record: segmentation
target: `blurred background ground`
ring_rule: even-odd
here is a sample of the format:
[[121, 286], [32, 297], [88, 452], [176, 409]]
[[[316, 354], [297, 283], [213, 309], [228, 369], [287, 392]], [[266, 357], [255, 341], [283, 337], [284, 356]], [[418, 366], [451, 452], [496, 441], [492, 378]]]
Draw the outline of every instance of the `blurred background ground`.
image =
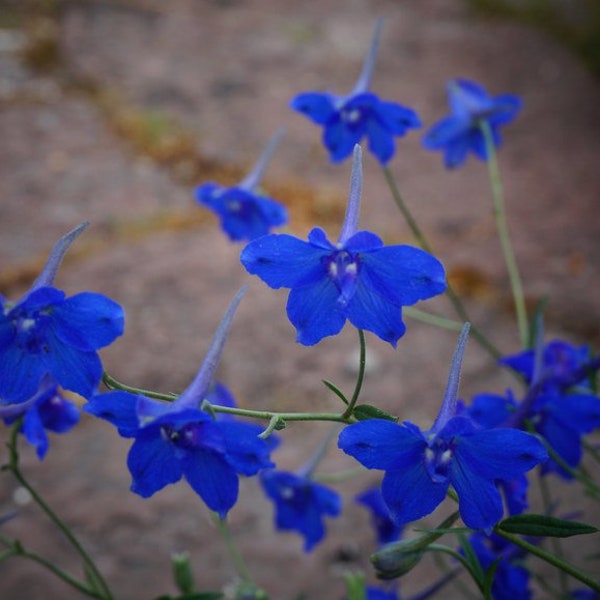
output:
[[[302, 91], [326, 89], [342, 94], [352, 89], [378, 16], [387, 19], [372, 87], [380, 96], [415, 108], [428, 126], [446, 112], [445, 81], [458, 76], [480, 81], [492, 94], [511, 92], [524, 98], [523, 114], [506, 131], [500, 158], [514, 243], [530, 305], [548, 295], [547, 334], [599, 346], [599, 220], [600, 84], [589, 65], [545, 30], [487, 16], [458, 0], [351, 0], [288, 2], [259, 0], [73, 0], [61, 2], [1, 2], [0, 16], [0, 291], [15, 299], [33, 279], [56, 238], [86, 218], [92, 225], [70, 252], [56, 283], [71, 294], [86, 289], [105, 293], [126, 307], [126, 334], [102, 354], [107, 371], [125, 382], [162, 391], [179, 391], [193, 378], [224, 308], [242, 284], [251, 286], [236, 316], [219, 373], [245, 407], [284, 410], [334, 410], [340, 407], [319, 380], [328, 379], [351, 391], [356, 364], [355, 335], [350, 329], [309, 349], [297, 345], [285, 313], [285, 291], [275, 292], [248, 277], [238, 261], [240, 247], [225, 240], [212, 216], [193, 204], [193, 186], [210, 179], [231, 185], [240, 179], [278, 127], [287, 132], [267, 172], [263, 187], [290, 209], [289, 231], [302, 236], [317, 223], [336, 236], [343, 214], [351, 165], [331, 165], [320, 143], [320, 130], [287, 108], [290, 98]], [[129, 477], [123, 464], [129, 444], [108, 426], [86, 418], [68, 437], [54, 437], [48, 457], [41, 465], [28, 448], [22, 458], [32, 480], [84, 540], [121, 599], [144, 600], [173, 590], [168, 559], [173, 551], [190, 550], [198, 581], [207, 589], [220, 587], [235, 575], [203, 505], [185, 485], [171, 486], [145, 501], [128, 492]], [[445, 172], [439, 155], [421, 150], [419, 133], [403, 138], [390, 168], [476, 322], [506, 354], [517, 350], [508, 286], [495, 234], [485, 168], [473, 159], [458, 172]], [[350, 495], [377, 478], [373, 474], [340, 487], [348, 498], [343, 518], [330, 522], [328, 539], [312, 554], [303, 555], [299, 536], [272, 532], [272, 509], [253, 480], [243, 481], [241, 500], [229, 516], [233, 533], [256, 578], [276, 600], [341, 598], [343, 571], [367, 567], [373, 541], [365, 513], [353, 505]], [[369, 336], [369, 369], [363, 398], [424, 426], [432, 421], [443, 392], [456, 335], [411, 320], [396, 352]], [[393, 243], [413, 242], [373, 157], [366, 155], [361, 224]], [[16, 559], [0, 564], [0, 597], [10, 600], [80, 597], [35, 565]], [[2, 528], [76, 571], [78, 567], [65, 543], [30, 503], [18, 507], [19, 516]], [[492, 361], [472, 340], [466, 356], [462, 388], [464, 398], [480, 391], [502, 392], [511, 381], [497, 372]], [[305, 461], [328, 427], [296, 425], [284, 433], [286, 442], [275, 456], [280, 467], [293, 470]], [[13, 511], [19, 492], [5, 474], [0, 485], [0, 513]], [[420, 589], [434, 578], [430, 566], [402, 583], [407, 593]], [[332, 451], [322, 466], [325, 473], [353, 464]], [[587, 504], [572, 488], [560, 493], [584, 510]], [[452, 316], [448, 302], [440, 298], [426, 306]], [[464, 597], [454, 588], [444, 597]]]

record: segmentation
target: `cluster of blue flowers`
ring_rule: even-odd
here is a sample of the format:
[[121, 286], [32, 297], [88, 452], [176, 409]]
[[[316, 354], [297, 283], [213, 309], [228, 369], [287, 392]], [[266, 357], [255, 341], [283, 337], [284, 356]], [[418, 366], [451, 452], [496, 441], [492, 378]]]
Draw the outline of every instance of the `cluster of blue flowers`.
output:
[[[184, 478], [211, 511], [224, 520], [238, 499], [239, 476], [259, 476], [260, 485], [274, 506], [276, 529], [300, 533], [307, 553], [324, 539], [326, 518], [342, 514], [342, 496], [313, 477], [315, 461], [295, 472], [278, 469], [270, 456], [280, 441], [269, 430], [214, 411], [214, 407], [235, 408], [235, 398], [214, 376], [235, 312], [245, 290], [241, 290], [228, 308], [196, 377], [180, 395], [169, 402], [127, 391], [99, 392], [104, 370], [98, 352], [124, 333], [124, 312], [118, 304], [99, 293], [83, 292], [70, 297], [52, 284], [64, 254], [86, 223], [59, 239], [37, 281], [14, 303], [0, 296], [0, 416], [8, 425], [15, 423], [42, 460], [48, 449], [47, 431], [64, 434], [81, 418], [73, 394], [83, 398], [85, 412], [110, 422], [122, 437], [133, 439], [126, 462], [132, 477], [131, 490], [145, 498]], [[505, 514], [516, 515], [527, 509], [527, 472], [541, 464], [542, 474], [554, 473], [569, 480], [582, 459], [582, 436], [600, 427], [600, 401], [591, 382], [600, 364], [588, 349], [557, 340], [501, 359], [501, 364], [519, 375], [528, 386], [522, 399], [510, 390], [504, 395], [478, 394], [467, 407], [458, 397], [458, 383], [469, 327], [466, 323], [459, 338], [439, 414], [429, 428], [385, 418], [358, 419], [349, 407], [337, 446], [368, 469], [383, 471], [382, 483], [355, 498], [369, 510], [379, 546], [397, 541], [406, 525], [432, 513], [449, 494], [456, 496], [463, 524], [475, 531], [469, 542], [483, 569], [496, 569], [493, 598], [529, 598], [529, 573], [521, 566], [519, 550], [491, 532]], [[394, 347], [406, 331], [401, 309], [443, 293], [447, 286], [443, 264], [430, 253], [410, 245], [385, 245], [375, 233], [358, 228], [362, 185], [362, 139], [367, 138], [369, 149], [384, 168], [395, 154], [395, 139], [422, 125], [414, 110], [379, 98], [369, 90], [382, 26], [379, 21], [361, 74], [351, 93], [342, 97], [329, 92], [306, 92], [292, 99], [291, 107], [324, 128], [323, 141], [333, 163], [354, 156], [345, 218], [335, 243], [319, 226], [311, 230], [306, 240], [270, 231], [288, 221], [284, 206], [261, 193], [260, 181], [282, 133], [276, 134], [248, 176], [233, 188], [207, 182], [196, 189], [197, 202], [217, 213], [223, 230], [232, 241], [246, 241], [239, 258], [246, 270], [274, 289], [288, 288], [287, 314], [299, 343], [310, 346], [339, 333], [347, 322], [362, 332], [367, 330]], [[489, 158], [488, 134], [496, 148], [500, 143], [500, 127], [515, 119], [521, 100], [509, 94], [492, 97], [477, 83], [458, 78], [447, 85], [451, 114], [431, 127], [422, 140], [426, 149], [442, 151], [448, 169], [462, 165], [470, 152], [484, 161]], [[398, 587], [370, 587], [365, 590], [368, 600], [397, 600]]]

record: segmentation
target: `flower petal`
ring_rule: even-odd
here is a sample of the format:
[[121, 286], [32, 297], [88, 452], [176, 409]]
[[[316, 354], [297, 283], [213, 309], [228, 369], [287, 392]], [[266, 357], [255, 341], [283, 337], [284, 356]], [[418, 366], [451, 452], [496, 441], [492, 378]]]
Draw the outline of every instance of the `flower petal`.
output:
[[349, 302], [347, 308], [348, 318], [355, 327], [373, 332], [382, 339], [395, 347], [398, 340], [405, 332], [406, 328], [402, 320], [401, 308], [390, 302], [388, 298], [382, 296], [366, 286], [360, 276], [354, 293]]
[[490, 479], [480, 476], [478, 471], [474, 470], [470, 462], [457, 454], [452, 461], [450, 468], [450, 479], [459, 499], [459, 512], [465, 525], [474, 529], [490, 529], [502, 518], [503, 508], [500, 494], [494, 483]]
[[161, 438], [160, 427], [148, 427], [139, 432], [129, 452], [127, 462], [132, 478], [131, 491], [143, 497], [150, 497], [157, 491], [168, 485], [179, 481], [184, 473], [181, 462], [177, 456], [174, 446]]
[[359, 143], [364, 133], [364, 126], [358, 127], [351, 127], [344, 121], [339, 118], [337, 118], [326, 125], [323, 135], [323, 142], [330, 154], [330, 160], [333, 162], [340, 162], [352, 154], [355, 145]]
[[402, 469], [422, 460], [425, 452], [426, 442], [422, 435], [417, 430], [399, 425], [391, 421], [380, 419], [369, 419], [346, 426], [340, 433], [338, 440], [338, 447], [346, 453], [353, 457], [368, 469], [395, 470]]
[[336, 98], [332, 94], [317, 92], [306, 92], [298, 95], [291, 101], [290, 105], [292, 109], [304, 114], [317, 124], [324, 125], [329, 121], [336, 112], [335, 107], [335, 102]]
[[42, 460], [46, 455], [48, 448], [48, 438], [37, 407], [33, 407], [25, 413], [22, 426], [22, 430], [28, 442], [35, 447], [39, 459]]
[[38, 355], [30, 353], [15, 344], [11, 344], [0, 351], [0, 397], [3, 401], [12, 402], [18, 402], [25, 401], [32, 397], [36, 392], [43, 376], [49, 369], [40, 359]]
[[255, 475], [260, 469], [273, 467], [274, 463], [270, 459], [270, 452], [274, 446], [273, 442], [269, 443], [257, 436], [264, 430], [260, 426], [229, 420], [219, 422], [225, 442], [225, 457], [228, 463], [240, 474], [247, 476]]
[[53, 308], [52, 315], [53, 328], [57, 337], [62, 341], [80, 350], [89, 351], [101, 348], [111, 343], [124, 332], [124, 311], [120, 305], [104, 295], [90, 292], [84, 292], [66, 299], [62, 304]]
[[[462, 464], [469, 465], [469, 469], [478, 475], [491, 481], [495, 479], [512, 480], [547, 459], [547, 454], [542, 444], [535, 436], [519, 430], [507, 428], [476, 430], [473, 434], [457, 437], [454, 453], [455, 459]], [[444, 437], [444, 429], [439, 435]], [[449, 422], [456, 421], [458, 417]]]
[[227, 513], [233, 506], [237, 500], [239, 483], [237, 474], [232, 466], [228, 464], [224, 457], [220, 454], [203, 450], [197, 450], [187, 454], [183, 459], [183, 469], [185, 477], [193, 489], [202, 499], [210, 509], [218, 513], [221, 519], [224, 519]]
[[114, 391], [92, 396], [88, 402], [84, 405], [83, 410], [88, 413], [105, 420], [117, 427], [120, 435], [124, 437], [134, 437], [139, 429], [139, 422], [136, 410], [138, 396], [129, 392], [121, 391]]
[[309, 243], [286, 234], [270, 234], [256, 239], [250, 242], [241, 253], [240, 260], [249, 273], [258, 276], [271, 287], [276, 289], [282, 287], [290, 288], [315, 282], [325, 275], [320, 259], [328, 254], [327, 250], [316, 247]]
[[414, 247], [405, 245], [383, 247], [370, 252], [365, 252], [360, 255], [361, 264], [360, 273], [360, 279], [368, 287], [398, 306], [412, 305], [418, 301], [443, 293], [446, 288], [445, 273], [444, 268], [440, 261], [429, 253]]
[[57, 337], [53, 327], [49, 327], [46, 333], [46, 339], [49, 353], [41, 355], [38, 359], [51, 374], [62, 387], [75, 392], [86, 398], [91, 398], [102, 378], [103, 369], [99, 356], [95, 351], [83, 351], [65, 343]]
[[324, 337], [339, 333], [343, 327], [346, 320], [346, 315], [342, 306], [338, 302], [340, 293], [336, 286], [327, 276], [323, 276], [320, 280], [312, 285], [291, 289], [287, 304], [287, 316], [297, 330], [296, 341], [304, 345], [313, 345], [317, 343]]
[[382, 492], [384, 500], [388, 507], [393, 520], [400, 525], [419, 519], [431, 513], [444, 500], [449, 484], [447, 480], [436, 482], [432, 481], [424, 465], [421, 454], [421, 459], [405, 466], [403, 468], [386, 471], [382, 484]]

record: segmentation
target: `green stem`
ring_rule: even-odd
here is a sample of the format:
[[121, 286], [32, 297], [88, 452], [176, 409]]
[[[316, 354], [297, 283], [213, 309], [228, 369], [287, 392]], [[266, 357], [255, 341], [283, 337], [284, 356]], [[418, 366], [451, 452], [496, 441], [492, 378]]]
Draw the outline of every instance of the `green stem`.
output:
[[[267, 420], [273, 423], [269, 427], [277, 428], [277, 426], [283, 426], [286, 421], [325, 421], [338, 422], [348, 424], [356, 421], [352, 416], [346, 417], [342, 414], [338, 413], [314, 412], [310, 413], [294, 412], [283, 412], [269, 411], [246, 409], [222, 406], [213, 404], [205, 403], [204, 405], [210, 410], [216, 413], [223, 413], [262, 420]], [[142, 394], [157, 399], [172, 402], [176, 397], [175, 395], [155, 392], [150, 392], [123, 384], [105, 373], [104, 380], [108, 387], [112, 390], [120, 390], [127, 391], [134, 394]]]
[[166, 394], [129, 386], [118, 381], [111, 376], [105, 371], [103, 374], [103, 382], [111, 391], [116, 389], [130, 393], [143, 395], [150, 398], [169, 401], [174, 401], [177, 396], [176, 394]]
[[520, 336], [521, 344], [523, 348], [529, 347], [530, 340], [528, 320], [524, 294], [521, 279], [511, 243], [508, 228], [505, 207], [504, 196], [492, 131], [487, 121], [481, 119], [479, 126], [484, 138], [488, 158], [487, 163], [493, 199], [493, 212], [512, 291]]
[[88, 596], [102, 600], [105, 596], [93, 590], [73, 576], [55, 565], [48, 560], [36, 553], [25, 549], [18, 540], [12, 540], [5, 536], [0, 534], [0, 541], [5, 544], [9, 549], [0, 555], [2, 559], [8, 558], [14, 556], [19, 556], [30, 559], [44, 567], [66, 583]]
[[77, 552], [86, 566], [89, 572], [100, 587], [98, 598], [102, 598], [106, 600], [112, 600], [113, 597], [107, 584], [91, 558], [78, 540], [69, 528], [49, 506], [25, 478], [20, 469], [19, 464], [19, 455], [17, 449], [17, 440], [19, 431], [21, 427], [21, 418], [15, 422], [11, 431], [10, 439], [8, 444], [9, 452], [9, 462], [5, 467], [11, 471], [19, 483], [28, 491], [32, 498], [54, 524], [63, 534]]
[[534, 555], [575, 578], [597, 592], [600, 592], [600, 584], [589, 577], [572, 565], [550, 553], [535, 545], [530, 543], [516, 535], [504, 531], [499, 527], [495, 527], [494, 532], [509, 541], [523, 549], [529, 553]]
[[435, 326], [453, 331], [461, 331], [462, 329], [463, 323], [455, 320], [450, 319], [423, 311], [414, 307], [403, 307], [403, 311], [404, 315], [416, 320]]
[[362, 329], [358, 329], [360, 350], [358, 375], [353, 394], [344, 412], [342, 413], [341, 418], [345, 420], [349, 419], [352, 415], [355, 406], [358, 400], [364, 379], [366, 364], [366, 342], [364, 332]]
[[[433, 250], [403, 199], [393, 176], [389, 168], [385, 166], [382, 167], [385, 178], [394, 200], [397, 206], [401, 212], [417, 242], [423, 250], [431, 254], [434, 254]], [[453, 306], [457, 314], [463, 322], [471, 322], [471, 328], [470, 333], [485, 350], [491, 355], [494, 360], [497, 360], [503, 355], [490, 341], [473, 322], [469, 317], [465, 307], [461, 300], [449, 282], [447, 282], [446, 294]]]
[[221, 536], [224, 541], [231, 559], [233, 563], [238, 576], [246, 583], [253, 584], [252, 578], [243, 558], [235, 544], [226, 520], [222, 519], [215, 514], [215, 518], [214, 519]]

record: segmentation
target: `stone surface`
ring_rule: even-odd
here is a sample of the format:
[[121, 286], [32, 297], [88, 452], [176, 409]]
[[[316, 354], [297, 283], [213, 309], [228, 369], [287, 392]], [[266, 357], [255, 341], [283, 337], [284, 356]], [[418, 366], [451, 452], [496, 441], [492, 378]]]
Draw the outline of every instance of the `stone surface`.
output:
[[[265, 187], [284, 191], [293, 217], [289, 230], [302, 236], [317, 223], [336, 236], [349, 181], [350, 164], [329, 165], [317, 128], [289, 110], [288, 102], [297, 92], [325, 88], [343, 94], [353, 86], [377, 16], [387, 17], [373, 87], [380, 95], [416, 108], [427, 126], [446, 112], [444, 83], [460, 75], [483, 82], [492, 93], [512, 92], [524, 97], [523, 115], [507, 129], [500, 158], [514, 243], [530, 301], [549, 295], [547, 334], [597, 344], [600, 339], [598, 239], [600, 85], [566, 51], [538, 33], [517, 25], [474, 19], [457, 0], [429, 0], [402, 4], [391, 0], [282, 3], [274, 0], [213, 2], [130, 0], [62, 3], [51, 30], [62, 54], [60, 65], [45, 75], [33, 71], [20, 59], [26, 39], [7, 29], [0, 42], [0, 279], [2, 294], [15, 298], [30, 282], [56, 238], [83, 219], [93, 223], [74, 247], [56, 282], [71, 294], [86, 288], [107, 294], [126, 307], [127, 334], [102, 354], [108, 372], [125, 382], [160, 391], [181, 391], [195, 374], [226, 305], [242, 284], [250, 286], [237, 314], [218, 374], [245, 407], [281, 410], [337, 410], [339, 402], [320, 382], [328, 378], [350, 394], [354, 383], [356, 335], [350, 328], [310, 349], [297, 345], [285, 312], [285, 291], [273, 291], [246, 275], [238, 260], [240, 247], [225, 240], [214, 219], [193, 204], [193, 186], [215, 173], [214, 164], [234, 173], [252, 164], [273, 131], [285, 126], [286, 135], [266, 174]], [[234, 580], [235, 574], [206, 509], [186, 485], [171, 486], [145, 501], [128, 492], [129, 478], [124, 465], [128, 444], [107, 425], [86, 418], [68, 437], [53, 436], [48, 458], [40, 464], [29, 449], [23, 448], [23, 463], [33, 482], [75, 529], [114, 585], [116, 599], [143, 600], [174, 591], [167, 557], [174, 551], [190, 551], [198, 581], [208, 590]], [[446, 173], [438, 155], [424, 152], [415, 133], [402, 140], [391, 168], [406, 198], [466, 300], [474, 320], [505, 353], [517, 349], [517, 337], [510, 313], [510, 295], [492, 218], [485, 166], [471, 159], [461, 171]], [[257, 580], [275, 600], [295, 600], [300, 590], [311, 600], [328, 600], [343, 597], [342, 572], [359, 566], [367, 571], [373, 540], [364, 512], [352, 504], [351, 495], [378, 477], [375, 473], [340, 485], [348, 501], [343, 518], [329, 523], [330, 537], [312, 554], [304, 556], [298, 536], [272, 532], [272, 508], [253, 480], [243, 481], [241, 501], [231, 513], [231, 529]], [[436, 415], [456, 335], [409, 319], [409, 330], [395, 351], [369, 336], [370, 365], [363, 399], [424, 426]], [[373, 157], [365, 155], [362, 224], [390, 242], [412, 241]], [[80, 595], [26, 560], [14, 559], [0, 565], [0, 597], [9, 600], [79, 599]], [[29, 502], [2, 529], [78, 573], [79, 567], [67, 544]], [[165, 119], [174, 119], [194, 142], [195, 159], [187, 148], [173, 159], [143, 151], [123, 125], [123, 105], [142, 129], [165, 134]], [[462, 386], [464, 398], [482, 390], [500, 391], [511, 384], [472, 339], [466, 354]], [[283, 433], [286, 442], [274, 457], [282, 468], [295, 469], [305, 461], [329, 427], [294, 425]], [[6, 473], [0, 488], [0, 515], [12, 511], [21, 495]], [[416, 571], [402, 586], [408, 595], [432, 581], [431, 568]], [[351, 467], [354, 463], [332, 451], [323, 464], [323, 473]], [[426, 307], [453, 317], [448, 301], [439, 298]], [[560, 494], [586, 508], [573, 487]], [[307, 188], [315, 195], [311, 207], [302, 204]], [[454, 588], [445, 597], [463, 597]]]

